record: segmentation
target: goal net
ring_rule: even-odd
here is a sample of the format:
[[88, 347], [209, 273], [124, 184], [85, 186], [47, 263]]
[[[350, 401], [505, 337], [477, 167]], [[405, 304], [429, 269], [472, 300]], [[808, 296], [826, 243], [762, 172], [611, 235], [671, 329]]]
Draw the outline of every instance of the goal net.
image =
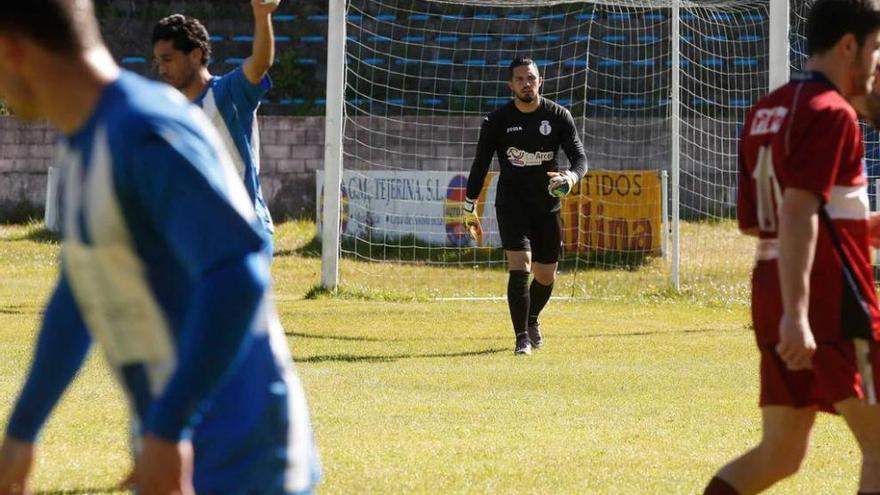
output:
[[[517, 55], [534, 58], [544, 78], [542, 95], [570, 109], [586, 149], [591, 172], [563, 204], [564, 244], [556, 295], [579, 297], [646, 297], [667, 292], [674, 276], [693, 297], [721, 301], [746, 300], [753, 243], [738, 234], [735, 227], [736, 153], [738, 130], [747, 108], [768, 90], [768, 0], [680, 1], [675, 9], [671, 0], [589, 2], [518, 0], [348, 0], [346, 17], [343, 159], [340, 238], [340, 284], [352, 290], [431, 297], [503, 297], [507, 273], [494, 213], [494, 194], [498, 167], [495, 159], [479, 199], [484, 234], [474, 242], [461, 223], [461, 206], [483, 116], [510, 101], [508, 66]], [[320, 203], [324, 196], [320, 174], [316, 186]], [[560, 152], [561, 168], [569, 166]]]

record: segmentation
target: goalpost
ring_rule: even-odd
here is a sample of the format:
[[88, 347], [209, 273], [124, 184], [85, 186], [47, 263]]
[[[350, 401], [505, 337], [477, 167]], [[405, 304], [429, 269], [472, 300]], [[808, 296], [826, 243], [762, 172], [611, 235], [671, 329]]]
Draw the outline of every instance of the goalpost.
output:
[[[316, 185], [322, 241], [322, 285], [433, 297], [494, 297], [502, 295], [506, 273], [493, 212], [494, 177], [488, 178], [478, 207], [486, 234], [473, 243], [460, 223], [460, 208], [482, 117], [508, 101], [507, 64], [519, 54], [534, 57], [545, 79], [542, 95], [571, 109], [586, 149], [591, 173], [563, 206], [564, 252], [556, 294], [578, 297], [628, 297], [663, 293], [670, 287], [721, 300], [746, 298], [753, 245], [735, 229], [736, 149], [739, 126], [749, 105], [788, 78], [788, 3], [763, 0], [611, 0], [601, 1], [539, 0], [330, 0], [329, 21], [325, 168]], [[792, 19], [802, 9], [793, 2]]]

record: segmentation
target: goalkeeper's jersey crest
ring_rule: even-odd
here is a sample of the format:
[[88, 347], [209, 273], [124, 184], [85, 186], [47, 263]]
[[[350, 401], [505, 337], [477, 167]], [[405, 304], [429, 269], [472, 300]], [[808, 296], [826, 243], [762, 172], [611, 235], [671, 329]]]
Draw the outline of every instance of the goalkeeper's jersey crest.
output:
[[[204, 114], [175, 91], [124, 71], [120, 78], [105, 89], [92, 116], [84, 126], [61, 144], [60, 162], [63, 176], [63, 222], [62, 273], [93, 339], [98, 342], [130, 400], [136, 425], [147, 417], [151, 402], [159, 396], [175, 367], [185, 323], [196, 277], [227, 260], [264, 252], [266, 239], [243, 184]], [[310, 489], [317, 479], [318, 469], [304, 397], [292, 364], [284, 334], [267, 290], [251, 331], [250, 348], [241, 359], [245, 364], [232, 371], [205, 369], [203, 373], [222, 373], [227, 377], [205, 407], [192, 435], [196, 456], [195, 482], [199, 491], [261, 492], [271, 482], [278, 493]]]

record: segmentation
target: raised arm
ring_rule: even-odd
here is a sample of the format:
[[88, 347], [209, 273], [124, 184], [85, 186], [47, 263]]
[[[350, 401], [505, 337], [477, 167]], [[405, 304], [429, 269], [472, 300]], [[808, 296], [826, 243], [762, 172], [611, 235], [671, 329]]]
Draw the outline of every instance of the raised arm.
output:
[[265, 4], [258, 0], [251, 0], [255, 23], [252, 53], [243, 63], [243, 71], [247, 79], [253, 84], [259, 84], [262, 80], [273, 63], [275, 55], [275, 49], [274, 34], [272, 24], [272, 14], [278, 7], [278, 3], [269, 2]]

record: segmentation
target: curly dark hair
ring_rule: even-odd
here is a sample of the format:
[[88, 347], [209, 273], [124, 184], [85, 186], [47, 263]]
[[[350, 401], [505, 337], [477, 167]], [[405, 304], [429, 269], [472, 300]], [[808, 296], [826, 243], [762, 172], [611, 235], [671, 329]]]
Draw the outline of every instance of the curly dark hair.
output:
[[208, 32], [204, 25], [197, 19], [179, 14], [174, 14], [160, 20], [154, 27], [152, 35], [152, 46], [159, 41], [172, 41], [175, 48], [188, 54], [198, 47], [202, 50], [201, 64], [207, 65], [211, 55], [211, 46]]
[[0, 32], [9, 32], [25, 36], [53, 52], [71, 55], [96, 44], [102, 43], [91, 1], [61, 0], [30, 0], [25, 2], [0, 1]]
[[860, 46], [863, 45], [868, 35], [880, 28], [880, 0], [819, 0], [813, 6], [808, 17], [806, 28], [807, 48], [809, 56], [825, 52], [831, 48], [846, 34], [852, 33]]

